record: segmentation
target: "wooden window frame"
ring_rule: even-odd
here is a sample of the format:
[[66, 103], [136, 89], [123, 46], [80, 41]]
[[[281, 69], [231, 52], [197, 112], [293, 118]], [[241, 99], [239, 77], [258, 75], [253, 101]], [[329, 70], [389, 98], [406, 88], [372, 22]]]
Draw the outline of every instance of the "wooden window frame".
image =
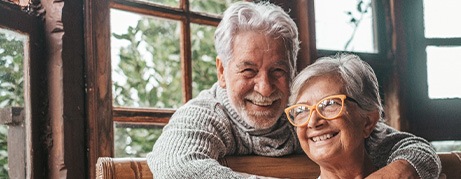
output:
[[[24, 85], [24, 98], [25, 104], [24, 108], [18, 108], [14, 107], [3, 110], [2, 119], [2, 123], [10, 123], [12, 130], [10, 131], [18, 135], [23, 134], [24, 140], [20, 143], [13, 144], [16, 151], [10, 154], [18, 154], [24, 152], [23, 155], [9, 155], [9, 166], [22, 166], [15, 168], [10, 168], [10, 177], [15, 178], [44, 178], [47, 173], [47, 166], [43, 164], [47, 161], [47, 153], [45, 144], [41, 142], [46, 134], [45, 125], [46, 116], [48, 112], [47, 104], [48, 94], [42, 90], [47, 89], [47, 82], [42, 80], [46, 78], [46, 73], [43, 73], [43, 69], [46, 69], [46, 64], [43, 60], [45, 56], [43, 32], [44, 25], [40, 14], [35, 14], [36, 10], [29, 13], [24, 12], [20, 6], [6, 2], [0, 0], [0, 17], [14, 17], [15, 21], [8, 18], [0, 18], [0, 27], [20, 32], [28, 35], [28, 51], [24, 56], [27, 61], [24, 64], [24, 70], [26, 78]], [[39, 2], [32, 1], [33, 5]], [[24, 124], [21, 128], [20, 124]]]
[[[407, 58], [404, 53], [407, 53], [405, 46], [401, 43], [405, 37], [402, 33], [403, 31], [402, 21], [400, 9], [401, 3], [395, 1], [397, 0], [373, 0], [374, 24], [376, 27], [375, 32], [377, 36], [375, 43], [378, 47], [378, 53], [373, 53], [351, 52], [358, 55], [374, 69], [380, 85], [380, 91], [384, 106], [386, 123], [395, 128], [402, 131], [409, 131], [408, 116], [407, 112], [408, 108], [408, 105], [405, 100], [406, 86], [404, 82], [406, 70], [400, 63], [405, 63]], [[317, 49], [318, 56], [334, 55], [339, 51], [325, 50]]]
[[114, 157], [114, 122], [123, 124], [136, 125], [165, 125], [175, 110], [171, 109], [147, 108], [117, 107], [113, 107], [112, 100], [111, 58], [110, 49], [110, 29], [110, 8], [179, 21], [181, 25], [180, 42], [181, 70], [183, 93], [182, 102], [184, 103], [192, 98], [192, 72], [190, 23], [205, 25], [217, 26], [220, 20], [220, 16], [206, 15], [202, 13], [189, 11], [189, 5], [187, 0], [181, 0], [178, 8], [171, 7], [147, 2], [134, 0], [99, 0], [97, 1], [87, 1], [86, 6], [85, 18], [87, 23], [85, 25], [86, 47], [88, 63], [86, 68], [87, 78], [87, 117], [89, 133], [87, 138], [89, 151], [88, 157], [90, 178], [95, 178], [95, 165], [99, 157]]
[[[388, 55], [390, 51], [391, 39], [391, 30], [388, 28], [392, 27], [390, 19], [386, 18], [390, 16], [389, 11], [389, 1], [385, 0], [372, 0], [373, 15], [374, 21], [373, 23], [375, 27], [374, 32], [377, 38], [374, 43], [378, 48], [378, 53], [351, 52], [359, 56], [365, 61], [370, 64], [377, 74], [380, 74], [390, 69], [392, 65], [392, 58], [389, 58]], [[326, 56], [333, 55], [337, 53], [342, 51], [335, 50], [331, 50], [317, 49], [318, 56]]]
[[[181, 77], [182, 81], [182, 102], [184, 103], [192, 98], [192, 72], [191, 35], [190, 24], [194, 23], [204, 25], [217, 26], [220, 20], [220, 17], [216, 15], [194, 12], [189, 10], [189, 4], [187, 0], [181, 0], [178, 8], [152, 3], [141, 1], [112, 0], [109, 7], [116, 9], [156, 17], [179, 21], [181, 25], [180, 40]], [[136, 124], [144, 123], [145, 124], [166, 124], [174, 111], [173, 109], [147, 108], [118, 107], [114, 107], [113, 112], [113, 120], [116, 122]]]
[[400, 25], [399, 34], [402, 40], [396, 42], [398, 53], [406, 59], [399, 62], [399, 67], [406, 70], [400, 73], [403, 81], [402, 86], [406, 95], [401, 97], [406, 101], [408, 121], [408, 131], [418, 136], [420, 136], [430, 141], [437, 140], [461, 140], [461, 130], [458, 129], [461, 124], [461, 110], [458, 109], [461, 104], [461, 99], [429, 99], [428, 93], [427, 74], [427, 59], [426, 46], [433, 45], [461, 46], [461, 38], [447, 38], [442, 40], [436, 39], [426, 38], [424, 32], [424, 21], [423, 0], [409, 1], [403, 1], [393, 0], [396, 11], [395, 19]]

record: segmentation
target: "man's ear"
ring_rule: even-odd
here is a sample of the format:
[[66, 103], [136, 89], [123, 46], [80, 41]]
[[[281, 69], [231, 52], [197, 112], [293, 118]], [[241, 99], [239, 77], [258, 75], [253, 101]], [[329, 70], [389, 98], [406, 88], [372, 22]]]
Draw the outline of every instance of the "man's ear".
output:
[[380, 118], [379, 111], [377, 110], [373, 110], [375, 111], [367, 112], [365, 121], [367, 121], [364, 124], [364, 138], [365, 138], [369, 137], [376, 125]]
[[224, 74], [224, 68], [222, 60], [221, 61], [220, 57], [216, 57], [216, 64], [217, 74], [219, 85], [223, 88], [227, 87], [226, 86], [226, 84]]

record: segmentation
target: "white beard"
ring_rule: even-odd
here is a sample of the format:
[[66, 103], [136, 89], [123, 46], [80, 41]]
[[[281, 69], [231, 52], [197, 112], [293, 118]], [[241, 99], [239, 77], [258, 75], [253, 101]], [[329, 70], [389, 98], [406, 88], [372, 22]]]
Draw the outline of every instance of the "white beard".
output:
[[[247, 124], [256, 129], [267, 129], [271, 127], [276, 123], [280, 116], [281, 112], [282, 111], [248, 111], [245, 107], [244, 101], [242, 98], [241, 102], [241, 104], [236, 102], [231, 96], [233, 96], [232, 94], [232, 90], [227, 90], [228, 96], [229, 96], [229, 100], [231, 105]], [[276, 97], [279, 98], [281, 97]]]

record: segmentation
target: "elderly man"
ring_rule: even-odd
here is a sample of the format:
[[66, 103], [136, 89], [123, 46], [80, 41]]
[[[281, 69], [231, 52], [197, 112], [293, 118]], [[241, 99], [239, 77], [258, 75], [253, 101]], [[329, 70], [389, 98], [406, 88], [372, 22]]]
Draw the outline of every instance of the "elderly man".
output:
[[[223, 18], [215, 33], [215, 45], [218, 55], [216, 59], [216, 65], [218, 73], [218, 81], [210, 89], [202, 91], [199, 95], [178, 109], [164, 128], [163, 132], [155, 144], [152, 151], [147, 157], [149, 166], [155, 178], [243, 178], [247, 177], [219, 164], [217, 160], [227, 155], [235, 155], [254, 154], [268, 156], [281, 156], [302, 151], [294, 129], [282, 113], [288, 102], [290, 83], [295, 74], [297, 53], [299, 49], [298, 33], [296, 25], [286, 12], [279, 7], [269, 3], [258, 3], [241, 2], [231, 5], [224, 13]], [[382, 174], [392, 174], [396, 177], [405, 175], [424, 178], [429, 177], [430, 169], [440, 164], [436, 154], [427, 142], [405, 137], [408, 141], [403, 143], [386, 143], [386, 137], [389, 133], [398, 134], [399, 132], [391, 129], [387, 126], [381, 126], [390, 129], [383, 132], [387, 135], [371, 134], [374, 138], [367, 144], [373, 150], [378, 150], [381, 143], [394, 146], [392, 150], [378, 151], [388, 158], [382, 158], [380, 162], [388, 165], [374, 173], [376, 177]], [[431, 162], [423, 163], [422, 158], [435, 158]]]

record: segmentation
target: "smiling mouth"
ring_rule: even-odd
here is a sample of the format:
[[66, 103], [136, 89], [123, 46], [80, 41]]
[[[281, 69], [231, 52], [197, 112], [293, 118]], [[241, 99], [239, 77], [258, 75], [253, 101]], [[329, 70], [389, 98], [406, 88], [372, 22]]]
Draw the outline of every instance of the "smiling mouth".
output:
[[274, 101], [260, 101], [246, 100], [253, 104], [258, 106], [267, 107], [272, 105]]
[[322, 141], [327, 140], [337, 135], [339, 133], [328, 133], [330, 134], [325, 134], [323, 135], [310, 138], [313, 142], [318, 142]]

